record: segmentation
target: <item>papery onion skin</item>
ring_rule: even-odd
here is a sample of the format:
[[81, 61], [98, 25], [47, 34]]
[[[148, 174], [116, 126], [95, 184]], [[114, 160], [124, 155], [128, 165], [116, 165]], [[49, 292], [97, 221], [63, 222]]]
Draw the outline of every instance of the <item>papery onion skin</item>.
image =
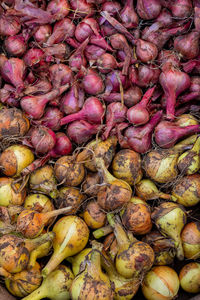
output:
[[185, 265], [181, 270], [179, 274], [180, 284], [183, 290], [189, 293], [199, 293], [200, 291], [200, 264], [196, 262], [192, 262], [190, 263]]
[[196, 259], [200, 258], [200, 223], [198, 222], [191, 222], [187, 224], [186, 224], [182, 231], [181, 236], [182, 243], [183, 247], [184, 253], [185, 258], [190, 259]]

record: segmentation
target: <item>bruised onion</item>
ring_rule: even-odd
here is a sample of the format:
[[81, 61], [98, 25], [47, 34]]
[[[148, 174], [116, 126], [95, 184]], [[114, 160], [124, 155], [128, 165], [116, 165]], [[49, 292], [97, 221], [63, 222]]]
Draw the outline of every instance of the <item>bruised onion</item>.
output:
[[75, 213], [78, 210], [85, 198], [85, 197], [78, 188], [70, 187], [63, 187], [58, 190], [58, 194], [55, 200], [54, 201], [57, 209], [58, 208], [62, 208], [71, 206], [70, 214]]
[[146, 299], [151, 300], [171, 300], [175, 297], [177, 296], [179, 288], [179, 279], [177, 273], [171, 268], [167, 266], [157, 266], [155, 267], [154, 267], [146, 274], [142, 283], [142, 292]]
[[185, 291], [188, 293], [198, 293], [200, 292], [200, 288], [199, 284], [200, 280], [200, 264], [196, 262], [192, 262], [187, 264], [186, 264], [181, 270], [179, 274], [180, 285], [184, 291]]
[[106, 215], [102, 210], [97, 201], [90, 201], [86, 206], [84, 210], [83, 215], [84, 220], [89, 227], [93, 229], [96, 229], [101, 227], [105, 225], [106, 219]]
[[[2, 177], [0, 179], [0, 206], [4, 206], [21, 205], [23, 204], [26, 196], [26, 191], [27, 190], [23, 189], [20, 191], [16, 191], [20, 188], [20, 184], [14, 182], [14, 181], [12, 178]], [[14, 186], [16, 190], [14, 190], [12, 185], [14, 185]]]
[[197, 222], [191, 222], [187, 224], [186, 224], [182, 231], [181, 236], [183, 247], [184, 252], [184, 256], [189, 259], [198, 259], [200, 256], [200, 224]]
[[46, 212], [54, 210], [54, 206], [50, 199], [45, 195], [41, 194], [33, 193], [35, 194], [30, 194], [25, 198], [24, 207], [26, 209], [33, 209], [39, 212]]

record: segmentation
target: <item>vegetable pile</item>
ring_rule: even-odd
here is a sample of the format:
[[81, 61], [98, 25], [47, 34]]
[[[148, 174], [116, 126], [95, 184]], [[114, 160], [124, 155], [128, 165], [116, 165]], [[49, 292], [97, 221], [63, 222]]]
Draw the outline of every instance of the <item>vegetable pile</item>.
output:
[[15, 297], [27, 300], [38, 300], [46, 298], [53, 300], [83, 300], [130, 299], [169, 300], [184, 295], [188, 298], [191, 293], [200, 293], [200, 122], [200, 0], [125, 0], [121, 1], [91, 0], [1, 0], [0, 7], [0, 232], [0, 275], [7, 290]]

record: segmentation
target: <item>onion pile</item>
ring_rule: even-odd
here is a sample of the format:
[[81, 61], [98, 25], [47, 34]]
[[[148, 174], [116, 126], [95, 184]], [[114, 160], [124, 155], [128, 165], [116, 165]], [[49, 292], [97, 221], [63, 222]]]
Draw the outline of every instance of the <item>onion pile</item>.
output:
[[199, 265], [200, 251], [200, 101], [200, 4], [199, 0], [41, 0], [1, 0], [0, 7], [0, 120], [0, 274], [5, 281], [5, 287], [13, 296], [29, 300], [48, 298], [53, 300], [64, 299], [109, 299], [128, 300], [145, 298], [150, 300], [182, 298], [182, 293], [199, 293], [200, 269]]

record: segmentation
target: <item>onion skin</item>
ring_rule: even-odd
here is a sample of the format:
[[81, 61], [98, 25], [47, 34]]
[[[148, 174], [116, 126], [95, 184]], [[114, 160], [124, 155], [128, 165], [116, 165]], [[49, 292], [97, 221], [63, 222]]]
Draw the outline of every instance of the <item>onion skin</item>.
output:
[[200, 258], [200, 224], [197, 222], [191, 222], [187, 224], [186, 224], [182, 231], [181, 236], [183, 247], [184, 252], [184, 256], [188, 259], [196, 259]]
[[189, 175], [182, 178], [180, 180], [174, 187], [172, 191], [172, 197], [173, 201], [178, 202], [178, 203], [183, 205], [186, 207], [188, 207], [196, 205], [200, 202], [200, 175], [198, 174], [192, 174], [194, 175]]
[[100, 178], [99, 174], [96, 172], [97, 173], [88, 172], [83, 183], [82, 184], [82, 188], [84, 193], [88, 195], [90, 197], [96, 197], [98, 193], [99, 190]]
[[200, 48], [199, 47], [199, 41], [200, 33], [194, 31], [184, 35], [180, 36], [175, 38], [174, 43], [174, 49], [178, 52], [179, 52], [182, 57], [187, 60], [193, 59], [198, 56]]
[[189, 293], [198, 293], [200, 292], [200, 288], [199, 284], [200, 280], [200, 264], [196, 262], [191, 262], [183, 267], [180, 272], [179, 274], [180, 284], [183, 290]]
[[102, 227], [105, 225], [106, 221], [106, 215], [102, 210], [97, 201], [93, 201], [89, 202], [84, 210], [83, 215], [84, 220], [89, 227], [93, 229], [97, 229]]
[[78, 188], [70, 187], [63, 187], [59, 189], [58, 194], [55, 200], [54, 201], [57, 209], [58, 208], [62, 208], [70, 206], [72, 207], [70, 214], [75, 213], [79, 208], [81, 204], [85, 199], [84, 193], [83, 195]]
[[135, 185], [136, 184], [141, 180], [142, 176], [141, 159], [140, 154], [132, 150], [126, 149], [122, 150], [121, 150], [114, 156], [112, 164], [112, 171], [114, 176], [125, 181], [131, 185]]
[[[5, 206], [7, 207], [13, 205], [23, 205], [26, 195], [26, 191], [24, 188], [22, 191], [18, 192], [17, 193], [13, 190], [12, 185], [14, 182], [15, 181], [11, 178], [1, 177], [0, 180], [0, 206]], [[20, 184], [16, 184], [18, 183], [14, 184], [16, 190], [20, 188]]]
[[142, 19], [148, 20], [157, 18], [160, 13], [161, 9], [161, 4], [159, 0], [148, 1], [144, 0], [138, 0], [137, 3], [137, 11], [139, 15]]
[[142, 292], [146, 299], [151, 300], [171, 300], [178, 294], [179, 286], [179, 279], [177, 273], [171, 268], [167, 266], [156, 266], [158, 267], [153, 267], [145, 276], [142, 285]]

